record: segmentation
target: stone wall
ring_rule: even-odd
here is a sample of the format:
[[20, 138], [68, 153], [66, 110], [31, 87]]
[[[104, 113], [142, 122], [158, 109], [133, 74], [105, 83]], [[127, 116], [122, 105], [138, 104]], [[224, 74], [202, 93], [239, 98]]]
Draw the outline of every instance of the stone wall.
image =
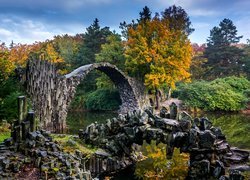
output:
[[40, 125], [46, 129], [51, 131], [62, 132], [66, 129], [66, 120], [68, 108], [70, 104], [74, 97], [77, 87], [86, 76], [90, 72], [94, 70], [98, 70], [106, 74], [113, 81], [119, 92], [122, 103], [120, 107], [120, 113], [124, 113], [139, 108], [143, 108], [148, 105], [145, 97], [143, 84], [142, 84], [127, 76], [122, 72], [115, 66], [108, 63], [99, 63], [86, 65], [78, 68], [72, 72], [64, 76], [57, 75], [55, 66], [46, 61], [37, 60], [33, 60], [28, 63], [26, 75], [27, 85], [27, 91], [31, 97], [32, 103], [37, 116], [40, 121]]
[[[150, 144], [152, 140], [156, 141], [156, 145], [160, 142], [166, 144], [166, 158], [172, 158], [174, 150], [174, 148], [179, 148], [181, 152], [189, 153], [190, 157], [189, 164], [189, 170], [187, 179], [197, 179], [201, 180], [212, 179], [243, 179], [242, 172], [250, 171], [249, 160], [249, 153], [250, 152], [231, 147], [226, 140], [226, 138], [220, 129], [221, 128], [214, 127], [211, 122], [206, 118], [193, 118], [185, 112], [180, 112], [176, 109], [176, 105], [172, 104], [172, 110], [169, 112], [161, 112], [161, 117], [153, 114], [151, 110], [141, 111], [143, 110], [136, 110], [125, 115], [119, 115], [119, 117], [110, 119], [104, 124], [100, 124], [94, 123], [90, 125], [84, 130], [79, 130], [79, 137], [85, 141], [85, 143], [104, 149], [102, 150], [114, 159], [118, 159], [121, 165], [129, 162], [133, 164], [138, 160], [137, 154], [133, 147], [135, 144], [142, 145], [144, 140]], [[171, 117], [175, 119], [168, 119]]]

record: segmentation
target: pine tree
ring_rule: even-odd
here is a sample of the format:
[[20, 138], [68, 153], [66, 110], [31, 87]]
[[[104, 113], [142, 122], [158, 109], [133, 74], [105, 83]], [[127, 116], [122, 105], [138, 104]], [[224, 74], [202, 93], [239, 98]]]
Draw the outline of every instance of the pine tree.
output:
[[240, 40], [243, 36], [237, 36], [237, 31], [236, 27], [231, 20], [227, 19], [224, 19], [224, 20], [220, 22], [219, 27], [214, 27], [210, 32], [210, 36], [207, 40], [207, 47], [205, 50], [204, 56], [208, 59], [206, 66], [209, 66], [210, 68], [207, 79], [213, 79], [219, 77], [223, 77], [231, 75], [237, 75], [239, 76], [242, 72], [243, 68], [243, 64], [242, 59], [244, 55], [243, 54], [243, 50], [235, 46]]
[[147, 6], [145, 6], [142, 11], [142, 12], [139, 13], [140, 17], [141, 18], [137, 21], [140, 22], [145, 23], [146, 21], [150, 21], [151, 19], [151, 14], [152, 14], [150, 10]]
[[80, 47], [78, 55], [78, 61], [76, 65], [77, 66], [93, 63], [95, 62], [95, 54], [99, 53], [101, 49], [101, 45], [107, 42], [106, 41], [107, 36], [111, 34], [111, 32], [108, 27], [101, 28], [99, 24], [99, 20], [96, 18], [91, 26], [89, 26], [86, 30], [88, 31], [84, 34], [83, 35], [83, 43]]
[[168, 21], [168, 25], [170, 30], [179, 31], [185, 32], [188, 36], [189, 35], [195, 30], [192, 28], [191, 27], [191, 22], [189, 18], [189, 17], [185, 11], [182, 7], [173, 5], [168, 8], [163, 12], [162, 13], [163, 18], [167, 20]]

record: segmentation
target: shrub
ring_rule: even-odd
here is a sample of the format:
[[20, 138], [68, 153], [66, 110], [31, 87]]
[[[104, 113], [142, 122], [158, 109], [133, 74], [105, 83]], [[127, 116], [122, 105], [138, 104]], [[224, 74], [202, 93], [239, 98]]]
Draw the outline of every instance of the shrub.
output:
[[8, 121], [9, 122], [10, 122], [15, 119], [17, 119], [18, 111], [17, 97], [23, 94], [19, 92], [12, 92], [12, 93], [4, 98], [1, 103], [0, 108], [0, 119], [4, 119]]
[[118, 109], [121, 102], [119, 94], [117, 90], [103, 89], [99, 89], [93, 92], [88, 95], [86, 101], [85, 101], [87, 109], [92, 110], [116, 110]]
[[201, 109], [213, 111], [217, 110], [230, 111], [237, 111], [242, 109], [246, 107], [246, 104], [248, 100], [247, 94], [250, 84], [250, 82], [244, 78], [230, 77], [226, 77], [228, 78], [217, 79], [213, 81], [209, 82], [204, 81], [194, 82], [190, 84], [184, 84], [179, 86], [176, 94], [177, 94], [180, 99], [184, 101], [185, 104], [192, 107], [196, 107]]

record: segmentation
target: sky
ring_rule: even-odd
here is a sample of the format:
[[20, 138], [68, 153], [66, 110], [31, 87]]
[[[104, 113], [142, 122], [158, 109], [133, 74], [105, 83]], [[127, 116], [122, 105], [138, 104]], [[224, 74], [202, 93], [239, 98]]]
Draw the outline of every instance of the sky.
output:
[[205, 43], [210, 34], [210, 30], [225, 18], [231, 19], [236, 26], [238, 31], [238, 35], [243, 35], [241, 42], [246, 44], [246, 39], [250, 39], [250, 0], [0, 0], [0, 42], [5, 42], [8, 46], [12, 40], [16, 43], [23, 43], [31, 44], [37, 41], [44, 41], [47, 39], [51, 39], [56, 35], [68, 34], [73, 35], [86, 32], [86, 28], [91, 25], [95, 18], [99, 19], [101, 27], [107, 26], [119, 33], [119, 23], [125, 21], [129, 23], [133, 19], [137, 19], [144, 6], [148, 6], [154, 15], [155, 12], [161, 12], [173, 5], [180, 6], [185, 9], [191, 20], [192, 26], [195, 30], [189, 37], [192, 43], [196, 43], [200, 44]]

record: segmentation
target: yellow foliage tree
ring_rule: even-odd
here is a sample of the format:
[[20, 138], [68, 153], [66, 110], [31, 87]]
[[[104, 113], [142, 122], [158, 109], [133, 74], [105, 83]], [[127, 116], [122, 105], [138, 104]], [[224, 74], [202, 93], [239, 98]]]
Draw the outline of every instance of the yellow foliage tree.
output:
[[18, 45], [14, 45], [10, 50], [10, 52], [9, 61], [10, 61], [16, 65], [17, 66], [19, 66], [24, 67], [26, 64], [29, 54], [31, 50], [31, 45], [23, 44], [16, 44]]
[[126, 59], [126, 66], [127, 70], [130, 74], [135, 76], [143, 80], [147, 88], [151, 90], [154, 90], [156, 98], [156, 108], [158, 108], [158, 90], [163, 87], [169, 87], [174, 88], [176, 82], [185, 80], [189, 80], [190, 75], [189, 70], [191, 61], [192, 53], [192, 47], [187, 34], [182, 30], [169, 28], [169, 19], [156, 15], [153, 19], [149, 19], [139, 22], [137, 26], [133, 26], [128, 29], [128, 38], [125, 51]]
[[8, 59], [10, 54], [10, 53], [7, 47], [3, 44], [1, 44], [0, 47], [0, 83], [8, 78], [11, 73], [13, 72], [15, 67], [13, 63]]

